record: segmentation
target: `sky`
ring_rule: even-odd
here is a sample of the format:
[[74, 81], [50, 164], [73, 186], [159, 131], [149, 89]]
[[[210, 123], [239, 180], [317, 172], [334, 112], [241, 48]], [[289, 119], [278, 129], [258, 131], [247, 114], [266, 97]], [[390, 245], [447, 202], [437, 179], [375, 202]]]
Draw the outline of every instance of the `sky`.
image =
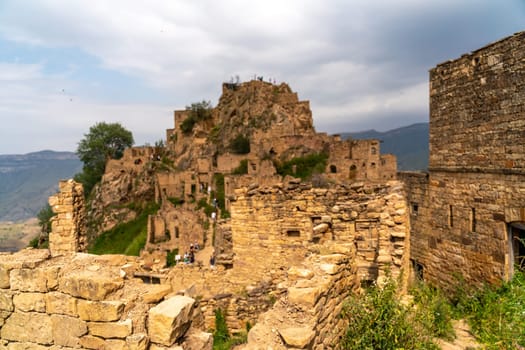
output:
[[334, 133], [373, 129], [384, 131], [428, 120], [428, 70], [439, 63], [452, 59], [525, 29], [525, 0], [519, 0], [322, 0], [110, 0], [0, 0], [0, 154], [22, 154], [41, 150], [74, 151], [91, 126], [99, 122], [120, 123], [133, 133], [136, 145], [151, 144], [165, 138], [165, 130], [173, 127], [173, 111], [206, 99], [217, 105], [223, 83], [238, 75], [243, 82], [257, 76], [288, 83], [301, 100], [310, 100], [316, 131]]

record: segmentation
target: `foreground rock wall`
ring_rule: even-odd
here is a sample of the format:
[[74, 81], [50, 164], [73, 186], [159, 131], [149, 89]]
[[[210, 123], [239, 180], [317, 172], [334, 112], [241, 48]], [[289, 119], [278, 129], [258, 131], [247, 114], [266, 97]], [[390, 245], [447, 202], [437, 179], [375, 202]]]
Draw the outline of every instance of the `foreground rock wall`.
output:
[[356, 250], [354, 244], [342, 244], [331, 248], [341, 252], [334, 252], [322, 255], [313, 255], [309, 257], [299, 266], [290, 268], [287, 273], [288, 279], [282, 286], [287, 288], [285, 293], [268, 312], [260, 316], [258, 322], [248, 334], [248, 343], [242, 349], [335, 349], [345, 331], [346, 321], [340, 316], [345, 300], [351, 292], [356, 292], [359, 287], [359, 278], [357, 278], [357, 266], [355, 258]]
[[64, 349], [76, 348], [93, 349], [165, 349], [176, 344], [192, 349], [211, 349], [211, 335], [201, 331], [203, 324], [196, 301], [188, 297], [172, 295], [170, 286], [145, 284], [139, 279], [131, 278], [131, 271], [136, 263], [134, 258], [119, 256], [96, 256], [85, 254], [52, 258], [47, 250], [25, 250], [14, 255], [0, 255], [0, 349], [43, 349], [47, 348]]

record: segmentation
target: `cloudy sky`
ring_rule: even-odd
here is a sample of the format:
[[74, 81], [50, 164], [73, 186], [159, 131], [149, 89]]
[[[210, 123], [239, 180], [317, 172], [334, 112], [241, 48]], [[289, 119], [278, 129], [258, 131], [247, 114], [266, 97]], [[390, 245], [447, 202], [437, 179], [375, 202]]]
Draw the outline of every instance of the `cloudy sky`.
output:
[[332, 133], [370, 129], [386, 130], [428, 120], [428, 70], [435, 65], [525, 29], [525, 2], [521, 0], [370, 0], [364, 1], [342, 0], [110, 0], [0, 0], [0, 154], [18, 154], [46, 149], [74, 151], [78, 142], [93, 124], [100, 121], [119, 122], [133, 132], [137, 144], [152, 143], [164, 137], [165, 129], [173, 127], [172, 111], [204, 99], [217, 103], [222, 82], [238, 74], [242, 80], [249, 80], [255, 74], [289, 83], [302, 99], [310, 99], [316, 130]]

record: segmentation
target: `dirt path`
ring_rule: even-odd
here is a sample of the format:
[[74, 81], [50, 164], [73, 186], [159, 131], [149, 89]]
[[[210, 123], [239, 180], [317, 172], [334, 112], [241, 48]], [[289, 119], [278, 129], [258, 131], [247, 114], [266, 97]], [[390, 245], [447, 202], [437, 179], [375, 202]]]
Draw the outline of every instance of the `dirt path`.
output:
[[441, 339], [437, 341], [442, 350], [457, 350], [478, 349], [482, 349], [482, 345], [477, 342], [475, 338], [470, 331], [470, 328], [465, 320], [453, 320], [453, 326], [456, 334], [456, 338], [452, 342], [446, 341]]

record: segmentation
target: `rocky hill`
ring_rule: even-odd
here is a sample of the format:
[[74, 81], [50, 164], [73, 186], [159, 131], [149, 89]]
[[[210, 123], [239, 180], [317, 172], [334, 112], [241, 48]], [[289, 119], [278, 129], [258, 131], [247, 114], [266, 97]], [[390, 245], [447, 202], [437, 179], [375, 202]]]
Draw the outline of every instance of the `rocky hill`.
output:
[[35, 217], [37, 213], [47, 202], [47, 198], [57, 190], [58, 180], [70, 178], [81, 170], [82, 164], [76, 155], [71, 152], [56, 152], [47, 150], [23, 155], [0, 155], [0, 221], [15, 221]]

